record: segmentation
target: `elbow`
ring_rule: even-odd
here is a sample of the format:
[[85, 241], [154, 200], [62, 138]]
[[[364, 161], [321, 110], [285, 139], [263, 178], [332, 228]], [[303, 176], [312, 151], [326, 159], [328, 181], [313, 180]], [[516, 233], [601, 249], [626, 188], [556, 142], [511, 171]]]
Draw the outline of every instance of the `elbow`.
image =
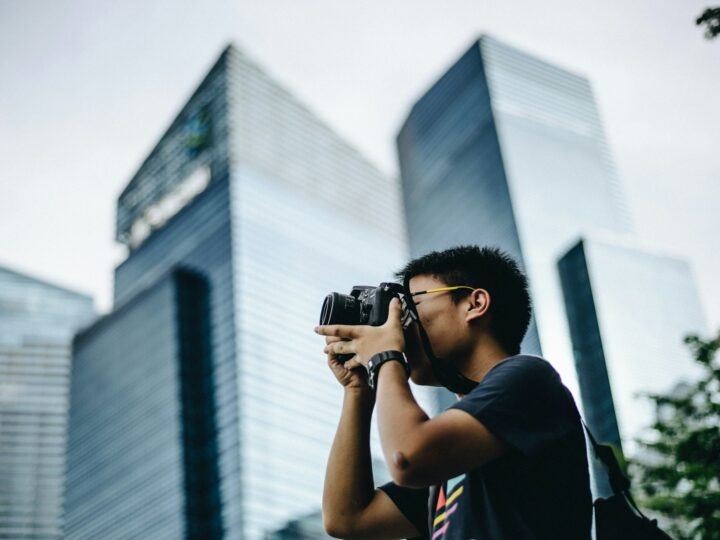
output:
[[399, 450], [394, 453], [392, 462], [389, 467], [391, 476], [394, 483], [402, 487], [415, 488], [421, 488], [430, 485], [425, 478], [425, 473], [415, 457]]
[[325, 512], [324, 511], [322, 516], [323, 520], [323, 527], [327, 535], [328, 535], [334, 538], [349, 540], [355, 537], [348, 520], [339, 516], [332, 516]]
[[328, 535], [334, 538], [342, 538], [346, 536], [345, 532], [337, 521], [330, 518], [327, 514], [323, 513], [323, 527], [327, 535]]

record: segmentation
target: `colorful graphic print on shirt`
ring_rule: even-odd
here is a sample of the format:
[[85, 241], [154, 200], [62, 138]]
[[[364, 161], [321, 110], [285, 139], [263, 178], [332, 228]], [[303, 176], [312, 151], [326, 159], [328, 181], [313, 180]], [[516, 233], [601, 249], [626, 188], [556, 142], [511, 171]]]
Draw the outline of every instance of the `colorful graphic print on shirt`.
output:
[[462, 475], [448, 480], [439, 488], [433, 522], [432, 540], [440, 540], [445, 537], [452, 520], [452, 516], [458, 508], [464, 489], [464, 482], [466, 475]]

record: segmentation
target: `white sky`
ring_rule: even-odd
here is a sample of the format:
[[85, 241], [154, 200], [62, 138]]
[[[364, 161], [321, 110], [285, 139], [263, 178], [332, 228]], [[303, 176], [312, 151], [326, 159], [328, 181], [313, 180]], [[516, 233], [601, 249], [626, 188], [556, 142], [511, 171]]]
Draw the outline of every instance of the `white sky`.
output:
[[690, 260], [711, 329], [720, 327], [720, 258], [715, 232], [720, 229], [720, 39], [709, 43], [693, 20], [706, 6], [705, 1], [593, 0], [500, 1], [460, 0], [429, 1], [407, 0], [265, 0], [261, 2], [214, 0], [37, 1], [0, 0], [0, 263], [94, 295], [101, 311], [111, 308], [112, 269], [125, 255], [114, 243], [114, 200], [230, 39], [388, 174], [397, 173], [394, 138], [412, 103], [483, 31], [591, 79], [639, 237], [649, 247]]

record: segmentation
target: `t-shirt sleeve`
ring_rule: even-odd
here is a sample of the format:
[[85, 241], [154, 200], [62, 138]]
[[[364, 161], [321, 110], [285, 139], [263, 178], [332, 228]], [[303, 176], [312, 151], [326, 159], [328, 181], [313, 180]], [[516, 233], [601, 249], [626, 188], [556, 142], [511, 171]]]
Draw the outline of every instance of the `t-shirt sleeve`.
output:
[[451, 407], [465, 411], [473, 416], [495, 435], [522, 453], [529, 456], [541, 450], [551, 443], [561, 438], [579, 425], [577, 412], [556, 371], [543, 359], [532, 357], [516, 357], [504, 361], [493, 368], [485, 377], [478, 386]]
[[416, 528], [421, 533], [416, 539], [427, 539], [428, 519], [428, 506], [429, 488], [416, 489], [399, 486], [393, 482], [388, 482], [378, 488], [387, 494], [401, 512]]

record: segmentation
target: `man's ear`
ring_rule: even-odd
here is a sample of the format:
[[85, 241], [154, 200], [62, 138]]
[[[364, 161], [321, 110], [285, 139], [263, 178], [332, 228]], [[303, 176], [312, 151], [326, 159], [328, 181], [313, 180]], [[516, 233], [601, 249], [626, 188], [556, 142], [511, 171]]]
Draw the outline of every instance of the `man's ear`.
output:
[[475, 289], [470, 294], [467, 300], [467, 304], [468, 308], [466, 316], [466, 321], [468, 322], [479, 319], [486, 315], [488, 313], [491, 301], [491, 297], [487, 290], [483, 289]]

